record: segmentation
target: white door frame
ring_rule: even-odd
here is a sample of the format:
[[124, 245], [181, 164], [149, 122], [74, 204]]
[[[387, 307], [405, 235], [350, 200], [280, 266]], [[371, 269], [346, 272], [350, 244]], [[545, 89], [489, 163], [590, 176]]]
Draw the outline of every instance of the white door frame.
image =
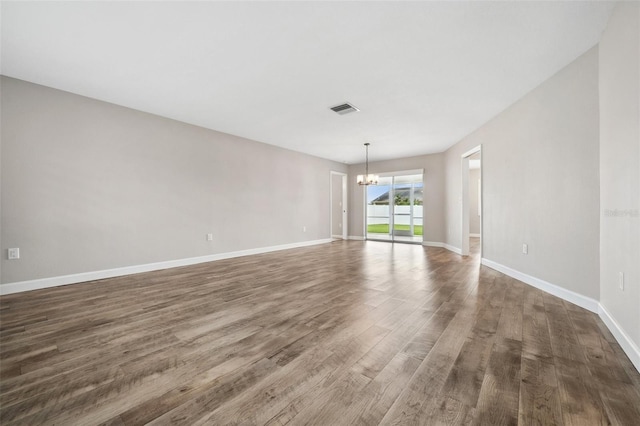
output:
[[[481, 165], [482, 163], [482, 145], [479, 145], [461, 155], [461, 174], [462, 184], [461, 207], [461, 253], [464, 257], [469, 255], [469, 219], [469, 212], [470, 206], [469, 201], [469, 157], [479, 152], [481, 157]], [[482, 221], [480, 225], [482, 234]], [[481, 197], [482, 193], [477, 195]], [[481, 212], [481, 218], [484, 216]]]
[[[395, 242], [407, 242], [405, 241], [396, 241], [393, 234], [394, 224], [393, 200], [395, 196], [395, 177], [398, 176], [415, 175], [420, 174], [423, 176], [422, 180], [424, 188], [424, 180], [425, 168], [415, 169], [377, 173], [378, 177], [391, 177], [392, 181], [389, 192], [390, 208], [389, 215], [389, 232], [390, 238], [377, 240], [373, 239], [375, 241], [381, 241], [394, 243]], [[368, 240], [368, 235], [367, 228], [368, 230], [367, 197], [367, 187], [364, 185], [363, 198], [363, 230], [364, 240]], [[423, 219], [423, 233], [425, 228], [424, 225], [424, 216]]]
[[342, 207], [342, 239], [347, 241], [348, 237], [348, 229], [347, 196], [347, 192], [348, 184], [347, 186], [348, 175], [345, 173], [333, 171], [330, 171], [330, 235], [333, 239], [333, 208], [334, 210], [333, 202], [333, 176], [337, 175], [342, 177], [342, 201], [341, 199]]

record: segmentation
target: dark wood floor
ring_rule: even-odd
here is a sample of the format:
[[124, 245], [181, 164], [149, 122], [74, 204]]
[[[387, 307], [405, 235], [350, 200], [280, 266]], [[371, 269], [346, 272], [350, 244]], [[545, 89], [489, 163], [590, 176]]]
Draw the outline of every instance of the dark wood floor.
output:
[[447, 424], [640, 425], [640, 376], [596, 315], [480, 265], [475, 243], [473, 256], [464, 258], [442, 249], [410, 245], [352, 241], [341, 242], [0, 297], [1, 338], [0, 357], [1, 424], [111, 425], [166, 424], [307, 424], [330, 425]]

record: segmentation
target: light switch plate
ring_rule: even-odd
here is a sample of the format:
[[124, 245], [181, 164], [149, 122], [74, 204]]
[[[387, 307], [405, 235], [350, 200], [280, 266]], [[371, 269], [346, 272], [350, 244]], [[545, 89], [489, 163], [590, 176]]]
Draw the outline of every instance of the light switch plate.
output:
[[624, 274], [623, 272], [619, 272], [619, 288], [624, 291]]

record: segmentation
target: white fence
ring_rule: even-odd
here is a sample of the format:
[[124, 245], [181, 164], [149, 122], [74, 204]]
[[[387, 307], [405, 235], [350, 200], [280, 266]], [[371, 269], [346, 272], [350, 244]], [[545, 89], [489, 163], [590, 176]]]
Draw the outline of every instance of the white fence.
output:
[[[408, 205], [402, 205], [400, 206], [394, 206], [394, 223], [400, 225], [410, 225], [410, 217], [411, 207], [413, 207], [413, 221], [414, 225], [423, 225], [423, 205], [417, 205], [412, 206]], [[389, 212], [390, 214], [390, 209], [388, 205], [367, 205], [367, 224], [386, 224], [390, 223]]]

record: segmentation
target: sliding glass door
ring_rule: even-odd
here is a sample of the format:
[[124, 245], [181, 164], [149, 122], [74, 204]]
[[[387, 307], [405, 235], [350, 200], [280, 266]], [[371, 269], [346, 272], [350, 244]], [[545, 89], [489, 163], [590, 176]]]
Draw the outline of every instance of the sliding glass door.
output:
[[367, 214], [366, 219], [367, 239], [375, 240], [417, 243], [422, 243], [423, 227], [423, 176], [421, 171], [384, 175], [380, 176], [378, 186], [367, 186], [366, 206]]
[[390, 199], [393, 191], [393, 178], [380, 176], [378, 185], [367, 186], [367, 204], [366, 208], [367, 214], [367, 239], [388, 240], [392, 240], [392, 219]]

